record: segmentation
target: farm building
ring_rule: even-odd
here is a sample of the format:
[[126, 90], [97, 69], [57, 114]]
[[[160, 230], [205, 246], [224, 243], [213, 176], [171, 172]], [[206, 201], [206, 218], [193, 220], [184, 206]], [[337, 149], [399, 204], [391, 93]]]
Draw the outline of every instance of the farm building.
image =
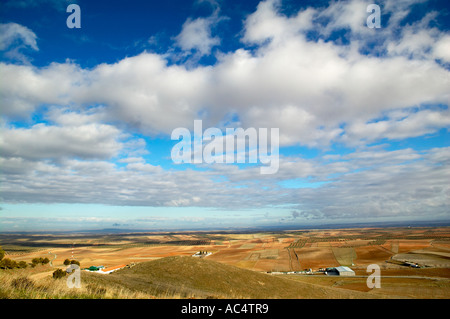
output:
[[420, 267], [417, 263], [406, 261], [405, 260], [404, 264], [411, 267], [416, 268], [420, 268]]
[[90, 266], [89, 268], [85, 268], [84, 270], [91, 271], [98, 271], [104, 268], [104, 266]]
[[126, 267], [126, 265], [119, 265], [117, 266], [105, 268], [100, 270], [99, 273], [106, 274], [108, 274], [118, 270]]
[[211, 252], [204, 251], [200, 251], [191, 256], [194, 257], [204, 257], [208, 256], [212, 254]]
[[115, 271], [126, 267], [126, 265], [119, 265], [117, 266], [105, 268], [104, 266], [91, 266], [88, 268], [83, 269], [87, 271], [96, 272], [102, 274], [108, 274]]
[[346, 276], [354, 276], [355, 274], [355, 272], [351, 269], [349, 267], [343, 266], [338, 266], [340, 267], [336, 267], [328, 268], [326, 269], [326, 273], [327, 275]]

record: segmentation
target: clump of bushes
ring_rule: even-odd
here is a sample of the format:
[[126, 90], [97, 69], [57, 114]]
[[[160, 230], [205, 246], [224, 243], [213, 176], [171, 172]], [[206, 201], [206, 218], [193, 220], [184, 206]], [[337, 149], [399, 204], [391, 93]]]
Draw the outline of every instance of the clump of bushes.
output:
[[[23, 269], [28, 267], [28, 264], [24, 261], [20, 261], [18, 262], [9, 258], [4, 258], [5, 254], [5, 252], [0, 245], [0, 269], [9, 269], [18, 268]], [[39, 264], [40, 264], [44, 265], [49, 263], [50, 261], [47, 257], [43, 258], [42, 257], [38, 258], [33, 258], [31, 264], [32, 267], [34, 267]]]
[[0, 261], [0, 268], [3, 269], [8, 269], [19, 268], [24, 269], [22, 268], [27, 268], [28, 264], [24, 261], [17, 262], [8, 258], [5, 258]]
[[50, 260], [46, 257], [44, 258], [41, 257], [37, 258], [33, 258], [32, 260], [32, 264], [31, 262], [32, 267], [34, 267], [39, 264], [40, 264], [44, 265], [49, 263]]
[[5, 254], [5, 251], [0, 247], [0, 269], [6, 269], [21, 268], [25, 268], [28, 266], [26, 262], [24, 261], [17, 262], [8, 258], [4, 258]]
[[76, 260], [73, 260], [65, 259], [63, 263], [67, 266], [71, 264], [78, 264], [76, 265], [80, 266], [80, 262]]
[[55, 270], [52, 275], [54, 279], [58, 279], [62, 278], [66, 276], [66, 272], [63, 270], [58, 268], [58, 269]]
[[18, 268], [18, 263], [15, 261], [8, 258], [3, 258], [5, 259], [0, 260], [0, 268], [3, 269], [9, 269]]

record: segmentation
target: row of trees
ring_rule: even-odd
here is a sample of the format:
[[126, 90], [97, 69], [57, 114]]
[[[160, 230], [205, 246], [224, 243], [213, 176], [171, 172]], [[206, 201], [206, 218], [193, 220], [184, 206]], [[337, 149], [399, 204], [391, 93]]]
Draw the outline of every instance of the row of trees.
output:
[[[8, 258], [4, 258], [6, 254], [0, 245], [0, 269], [4, 269], [23, 268], [27, 268], [29, 264], [32, 267], [34, 267], [40, 264], [45, 265], [49, 263], [50, 261], [47, 257], [43, 258], [41, 257], [33, 258], [30, 264], [26, 263], [25, 261], [20, 261], [18, 262], [14, 260], [12, 260]], [[69, 261], [69, 263], [76, 263], [76, 261]]]
[[43, 258], [41, 257], [37, 258], [33, 258], [32, 260], [32, 264], [31, 262], [32, 267], [34, 267], [39, 264], [40, 264], [44, 265], [49, 263], [50, 261], [47, 257]]
[[8, 258], [3, 258], [5, 259], [0, 260], [0, 269], [6, 269], [21, 268], [25, 268], [29, 265], [24, 261], [20, 261], [18, 262], [14, 260], [12, 260]]
[[[8, 258], [4, 258], [5, 252], [0, 245], [0, 269], [26, 268], [29, 265], [25, 261], [21, 261], [17, 262]], [[49, 263], [51, 261], [47, 257], [43, 258], [41, 257], [37, 257], [32, 259], [31, 263], [31, 267], [35, 267], [36, 265], [40, 264], [44, 265]], [[67, 275], [65, 270], [57, 268], [53, 273], [53, 278], [56, 279], [63, 278]], [[80, 262], [76, 260], [65, 259], [63, 263], [66, 267], [71, 264], [76, 264], [80, 267]]]
[[[28, 264], [24, 261], [20, 261], [18, 262], [14, 260], [12, 260], [8, 258], [1, 258], [0, 261], [0, 268], [3, 269], [23, 268], [27, 268]], [[40, 264], [44, 265], [49, 263], [49, 259], [47, 258], [33, 258], [32, 262], [30, 263], [31, 267], [34, 267]]]
[[[30, 264], [27, 264], [25, 261], [20, 261], [18, 262], [14, 260], [8, 259], [10, 258], [4, 258], [5, 254], [6, 254], [0, 245], [0, 269], [26, 268], [30, 265], [32, 267], [34, 267], [40, 264], [45, 265], [49, 263], [50, 261], [46, 256], [45, 258], [39, 257], [33, 258]], [[80, 262], [76, 260], [65, 259], [64, 261], [64, 265], [67, 266], [71, 264], [76, 264], [80, 267]]]
[[0, 269], [4, 269], [21, 268], [25, 268], [28, 266], [26, 262], [24, 261], [17, 262], [8, 258], [4, 258], [5, 254], [5, 252], [0, 245]]

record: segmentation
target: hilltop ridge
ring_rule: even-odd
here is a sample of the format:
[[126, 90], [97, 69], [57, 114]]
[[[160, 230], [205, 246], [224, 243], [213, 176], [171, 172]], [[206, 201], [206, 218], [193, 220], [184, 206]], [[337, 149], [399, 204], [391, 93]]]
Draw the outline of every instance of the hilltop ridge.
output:
[[153, 292], [178, 295], [182, 298], [190, 297], [207, 298], [248, 298], [259, 299], [267, 298], [271, 299], [314, 298], [323, 298], [327, 299], [340, 298], [376, 298], [376, 295], [321, 286], [308, 283], [304, 283], [244, 269], [237, 267], [202, 258], [183, 257], [175, 256], [141, 263], [131, 268], [117, 271], [104, 279], [124, 286], [129, 289], [144, 292]]

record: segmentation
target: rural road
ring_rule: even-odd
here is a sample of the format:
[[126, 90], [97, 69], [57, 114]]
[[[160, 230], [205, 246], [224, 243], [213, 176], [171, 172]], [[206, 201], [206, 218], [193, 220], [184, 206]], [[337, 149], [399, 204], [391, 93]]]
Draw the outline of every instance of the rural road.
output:
[[[406, 276], [408, 275], [403, 276], [399, 275], [387, 276], [383, 276], [382, 274], [381, 278], [394, 278], [413, 279], [418, 279], [437, 280], [444, 280], [449, 281], [450, 279], [449, 278], [441, 277], [418, 276], [413, 275], [411, 276]], [[368, 276], [354, 275], [356, 276], [329, 276], [331, 277], [350, 278], [368, 278]], [[313, 276], [315, 275], [305, 274], [277, 274], [275, 275], [279, 275], [308, 276]], [[326, 276], [322, 276], [320, 277], [324, 277]]]
[[49, 262], [50, 266], [53, 267], [52, 261], [54, 261], [57, 257], [57, 255], [53, 253], [50, 251], [47, 253], [52, 254], [54, 255], [54, 259]]

